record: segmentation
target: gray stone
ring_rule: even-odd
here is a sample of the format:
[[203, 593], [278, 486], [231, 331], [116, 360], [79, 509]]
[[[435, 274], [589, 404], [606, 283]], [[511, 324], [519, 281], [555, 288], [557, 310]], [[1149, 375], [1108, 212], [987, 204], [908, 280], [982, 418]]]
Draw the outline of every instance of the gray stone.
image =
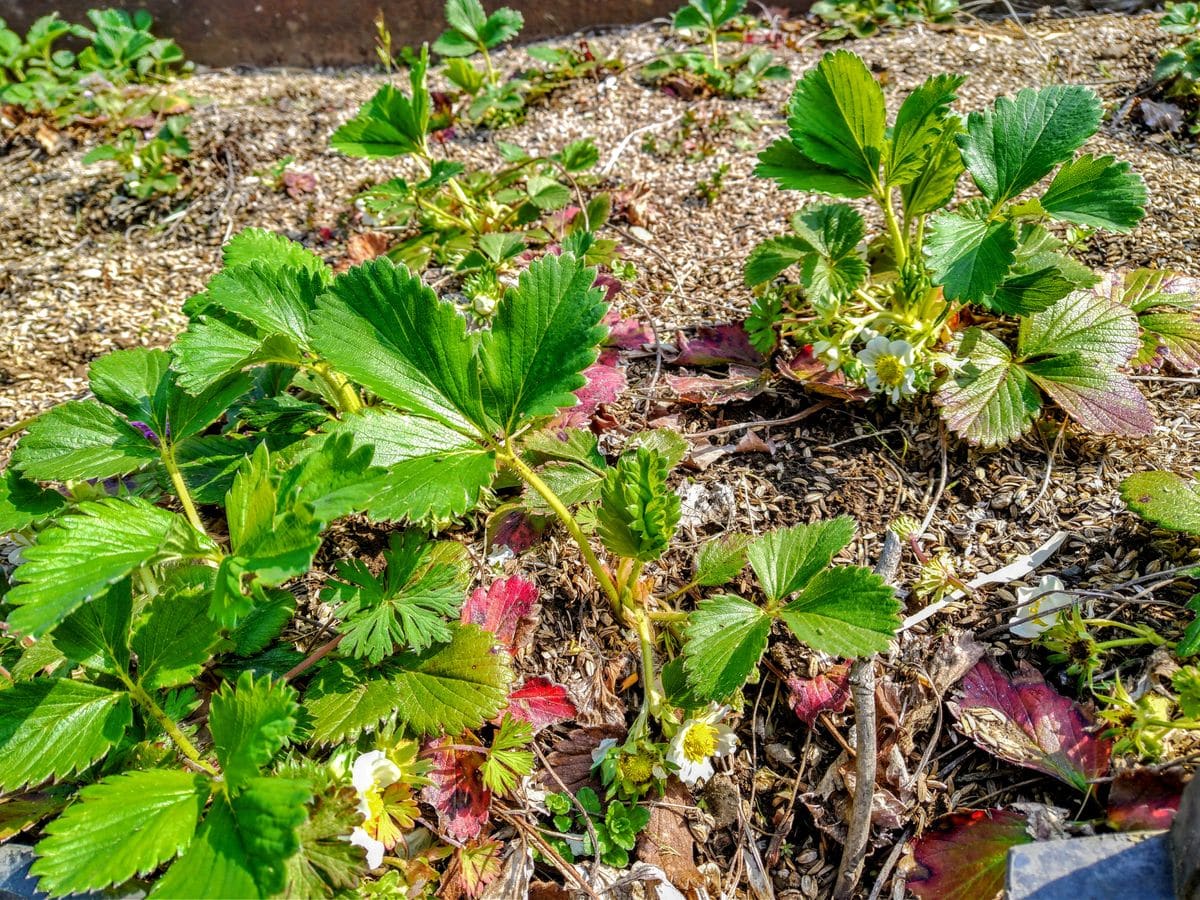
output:
[[1056, 841], [1036, 842], [1012, 848], [1009, 852], [1006, 888], [1008, 900], [1115, 900], [1136, 897], [1140, 900], [1173, 900], [1172, 867], [1167, 832], [1142, 832], [1104, 835]]
[[46, 895], [38, 892], [36, 879], [29, 876], [29, 869], [34, 860], [33, 848], [27, 844], [9, 843], [0, 846], [0, 900], [16, 900], [20, 898], [45, 897]]

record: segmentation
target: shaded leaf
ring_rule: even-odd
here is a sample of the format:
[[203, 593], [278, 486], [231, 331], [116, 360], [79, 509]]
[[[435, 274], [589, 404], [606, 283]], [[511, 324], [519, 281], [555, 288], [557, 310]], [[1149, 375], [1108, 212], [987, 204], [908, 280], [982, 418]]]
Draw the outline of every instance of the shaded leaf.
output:
[[1080, 706], [1054, 691], [1036, 670], [1024, 663], [1013, 677], [1008, 677], [989, 659], [984, 658], [963, 678], [959, 693], [949, 705], [961, 731], [983, 749], [1009, 762], [1050, 775], [1082, 791], [1089, 790], [1089, 780], [1103, 776], [1108, 770], [1112, 741], [1094, 735], [1094, 718]]
[[841, 712], [850, 701], [849, 666], [839, 664], [831, 666], [825, 671], [812, 678], [788, 677], [786, 684], [788, 691], [788, 704], [796, 715], [810, 727], [814, 725], [821, 712]]
[[1000, 896], [1004, 889], [1007, 856], [1010, 848], [1034, 841], [1027, 828], [1028, 820], [1024, 814], [1013, 810], [992, 809], [963, 811], [942, 816], [935, 820], [911, 846], [916, 868], [907, 875], [907, 886], [920, 900], [983, 900]]
[[487, 820], [492, 794], [484, 784], [481, 770], [486, 757], [482, 748], [477, 752], [455, 749], [449, 737], [428, 743], [427, 747], [433, 766], [427, 775], [431, 783], [422, 789], [422, 798], [436, 809], [440, 827], [451, 838], [458, 841], [468, 841], [478, 836]]
[[1119, 772], [1110, 787], [1107, 805], [1107, 821], [1110, 827], [1123, 831], [1156, 830], [1170, 828], [1181, 803], [1182, 794], [1187, 782], [1181, 771], [1174, 769], [1157, 770], [1146, 768], [1139, 768]]

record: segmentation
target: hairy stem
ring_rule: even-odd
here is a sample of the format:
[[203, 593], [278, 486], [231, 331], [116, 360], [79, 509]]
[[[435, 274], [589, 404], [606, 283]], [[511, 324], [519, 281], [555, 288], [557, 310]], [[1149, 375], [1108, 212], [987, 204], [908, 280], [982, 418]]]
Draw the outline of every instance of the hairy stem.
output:
[[619, 612], [622, 606], [622, 597], [611, 577], [594, 552], [587, 537], [570, 511], [550, 487], [527, 465], [512, 450], [504, 449], [502, 453], [502, 461], [542, 497], [568, 531], [580, 550], [586, 563], [615, 609]]
[[319, 377], [327, 385], [337, 404], [340, 412], [347, 413], [354, 413], [362, 410], [362, 402], [354, 386], [343, 376], [334, 370], [327, 363], [319, 362], [311, 366], [311, 371]]
[[181, 754], [212, 777], [219, 777], [219, 771], [202, 757], [198, 750], [177, 725], [144, 689], [127, 675], [122, 673], [118, 676], [124, 683], [134, 700], [148, 712], [172, 740]]
[[713, 65], [720, 71], [721, 65], [718, 48], [718, 35], [716, 27], [709, 30], [709, 42]]
[[498, 82], [498, 78], [489, 53], [487, 47], [481, 43], [478, 45], [482, 55], [487, 75], [488, 82], [491, 87], [496, 87]]
[[174, 446], [164, 444], [160, 452], [163, 464], [170, 477], [175, 492], [182, 505], [187, 518], [194, 528], [202, 534], [207, 534], [204, 526], [175, 458]]

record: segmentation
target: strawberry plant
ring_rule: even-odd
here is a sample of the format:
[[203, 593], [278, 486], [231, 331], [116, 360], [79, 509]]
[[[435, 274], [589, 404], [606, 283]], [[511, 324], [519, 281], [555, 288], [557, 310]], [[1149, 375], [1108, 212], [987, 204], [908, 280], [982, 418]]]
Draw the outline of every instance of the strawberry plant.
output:
[[878, 33], [881, 29], [899, 27], [915, 23], [947, 24], [954, 21], [959, 11], [958, 0], [853, 0], [818, 0], [809, 11], [828, 27], [818, 36], [821, 41], [838, 41], [849, 37], [866, 38]]
[[115, 161], [122, 171], [124, 187], [130, 196], [144, 200], [158, 195], [175, 193], [180, 187], [180, 176], [172, 170], [180, 160], [186, 160], [192, 148], [185, 133], [190, 120], [188, 116], [170, 116], [165, 121], [152, 138], [144, 139], [136, 129], [127, 129], [119, 134], [113, 142], [100, 145], [84, 156], [83, 163], [90, 164], [105, 161]]
[[[494, 170], [467, 168], [464, 164], [433, 155], [430, 144], [433, 105], [427, 84], [427, 53], [423, 51], [410, 68], [410, 95], [386, 84], [355, 116], [334, 133], [331, 146], [351, 156], [411, 158], [420, 176], [414, 181], [399, 177], [365, 191], [358, 200], [376, 223], [406, 227], [410, 232], [390, 254], [419, 270], [431, 262], [497, 273], [529, 244], [545, 244], [554, 238], [546, 220], [547, 214], [563, 210], [575, 198], [579, 215], [569, 227], [595, 230], [607, 217], [607, 201], [601, 197], [584, 203], [581, 193], [581, 181], [598, 160], [598, 151], [590, 140], [577, 141], [548, 156], [532, 156], [512, 144], [497, 144], [506, 165]], [[612, 252], [611, 241], [592, 244], [592, 259], [603, 259]]]
[[1200, 40], [1194, 36], [1200, 31], [1200, 5], [1194, 2], [1178, 3], [1167, 2], [1165, 15], [1160, 19], [1160, 28], [1168, 33], [1187, 39], [1164, 51], [1158, 59], [1152, 76], [1163, 96], [1184, 107], [1190, 120], [1191, 132], [1196, 133], [1200, 128], [1196, 113], [1200, 107]]
[[[1090, 289], [1099, 279], [1069, 255], [1050, 227], [1059, 222], [1126, 232], [1144, 216], [1145, 187], [1126, 162], [1076, 152], [1101, 124], [1101, 103], [1089, 89], [1074, 85], [1025, 90], [963, 120], [949, 111], [962, 77], [936, 75], [906, 97], [889, 126], [882, 89], [861, 59], [845, 50], [828, 54], [798, 82], [789, 104], [789, 134], [761, 153], [757, 173], [787, 189], [868, 200], [878, 208], [886, 230], [869, 239], [866, 219], [847, 203], [812, 204], [795, 213], [791, 233], [760, 243], [746, 262], [745, 281], [764, 290], [754, 309], [754, 337], [761, 350], [773, 346], [778, 332], [812, 347], [831, 369], [895, 401], [918, 392], [934, 391], [949, 428], [970, 442], [995, 447], [1023, 435], [1050, 401], [1092, 432], [1145, 435], [1154, 424], [1146, 400], [1121, 369], [1139, 352], [1145, 329], [1130, 306]], [[979, 195], [954, 205], [956, 186], [966, 171]], [[797, 280], [777, 282], [784, 271], [797, 272]]]
[[[46, 113], [62, 120], [101, 118], [119, 123], [151, 114], [164, 113], [186, 104], [187, 99], [162, 88], [172, 78], [191, 67], [174, 41], [154, 37], [150, 30], [152, 19], [144, 10], [132, 16], [121, 10], [88, 10], [91, 27], [66, 23], [53, 13], [35, 21], [23, 39], [0, 20], [0, 102], [19, 106], [32, 113]], [[79, 53], [55, 46], [68, 36], [87, 42]]]
[[707, 47], [706, 51], [690, 50], [664, 53], [644, 65], [639, 76], [650, 84], [663, 86], [690, 95], [698, 91], [733, 97], [754, 97], [760, 93], [764, 81], [788, 79], [792, 73], [786, 66], [776, 62], [769, 52], [760, 48], [729, 57], [721, 55], [719, 46], [723, 31], [740, 18], [746, 0], [689, 0], [688, 4], [675, 11], [672, 21], [673, 28], [682, 35], [698, 37]]

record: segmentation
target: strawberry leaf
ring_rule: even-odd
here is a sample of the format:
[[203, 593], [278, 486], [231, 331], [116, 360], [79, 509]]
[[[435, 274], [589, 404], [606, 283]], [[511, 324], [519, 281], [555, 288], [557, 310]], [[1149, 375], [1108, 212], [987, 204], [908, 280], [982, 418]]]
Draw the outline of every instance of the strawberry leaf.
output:
[[235, 789], [254, 778], [289, 741], [297, 723], [298, 706], [295, 691], [285, 683], [265, 677], [255, 680], [251, 671], [243, 671], [235, 687], [227, 683], [212, 697], [209, 720], [214, 750], [221, 764], [225, 781]]
[[547, 727], [574, 719], [577, 713], [576, 706], [570, 698], [565, 687], [539, 676], [528, 679], [518, 688], [509, 694], [507, 707], [502, 715], [528, 722], [535, 733]]
[[1025, 815], [1014, 810], [993, 809], [989, 810], [968, 810], [938, 817], [912, 845], [915, 868], [907, 875], [907, 886], [920, 900], [980, 900], [999, 896], [1003, 893], [1008, 852], [1013, 847], [1033, 842]]
[[1179, 770], [1138, 768], [1119, 772], [1111, 784], [1107, 805], [1107, 821], [1109, 826], [1121, 831], [1158, 830], [1169, 829], [1180, 806], [1186, 781]]
[[1018, 438], [1029, 429], [1042, 407], [1039, 394], [1024, 371], [1013, 363], [1011, 352], [998, 338], [979, 328], [970, 328], [965, 333], [959, 347], [959, 359], [964, 361], [962, 367], [948, 376], [936, 394], [945, 420], [950, 429], [970, 443], [990, 447], [1001, 445]]
[[828, 567], [835, 555], [847, 546], [853, 538], [855, 525], [851, 517], [843, 516], [831, 520], [773, 530], [750, 542], [747, 548], [748, 559], [766, 596], [773, 602], [780, 602], [802, 588], [819, 572]]
[[8, 616], [9, 627], [25, 635], [41, 637], [82, 604], [144, 565], [210, 557], [218, 548], [180, 516], [136, 498], [126, 500], [108, 499], [79, 503], [73, 511], [39, 534], [37, 544], [25, 552], [26, 562], [13, 573], [17, 584], [6, 593], [5, 601], [15, 607]]
[[961, 731], [983, 749], [1009, 762], [1048, 774], [1084, 792], [1089, 791], [1089, 780], [1104, 776], [1108, 767], [1112, 741], [1095, 736], [1093, 717], [1077, 704], [1059, 694], [1046, 684], [1040, 673], [1025, 663], [1011, 679], [989, 659], [983, 659], [963, 678], [958, 696], [949, 704]]
[[517, 636], [523, 625], [537, 615], [537, 587], [520, 576], [511, 576], [494, 581], [487, 589], [477, 588], [462, 607], [461, 623], [476, 625], [493, 636], [498, 645], [507, 649], [510, 654], [515, 654], [517, 647]]
[[1162, 471], [1149, 471], [1132, 474], [1121, 485], [1120, 490], [1122, 498], [1133, 512], [1154, 524], [1169, 530], [1200, 535], [1200, 484], [1170, 472]]
[[656, 560], [665, 552], [679, 522], [681, 506], [680, 498], [666, 483], [670, 468], [665, 456], [642, 445], [634, 451], [625, 453], [608, 473], [601, 488], [601, 504], [597, 512], [598, 534], [605, 547], [615, 555], [644, 562]]
[[985, 218], [980, 210], [971, 210], [966, 214], [959, 212], [944, 212], [932, 218], [925, 250], [936, 283], [942, 286], [946, 299], [982, 303], [994, 294], [1014, 263], [1017, 241], [1015, 228], [1011, 222]]
[[48, 825], [36, 849], [38, 857], [30, 873], [40, 878], [39, 889], [57, 895], [80, 894], [123, 883], [135, 876], [143, 876], [183, 852], [192, 840], [212, 787], [207, 777], [183, 771], [150, 769], [114, 776], [84, 788], [66, 812]]
[[485, 786], [481, 769], [485, 760], [485, 749], [481, 747], [476, 751], [455, 748], [448, 738], [430, 742], [427, 746], [433, 766], [427, 774], [431, 783], [422, 789], [422, 798], [436, 809], [440, 827], [452, 839], [462, 842], [471, 840], [478, 836], [487, 821], [492, 795], [491, 791]]
[[799, 639], [815, 649], [832, 655], [858, 657], [887, 650], [899, 625], [898, 613], [900, 606], [891, 587], [869, 569], [858, 567], [838, 567], [820, 572], [807, 583], [796, 598], [779, 611], [779, 616]]
[[419, 653], [400, 653], [375, 668], [359, 670], [340, 660], [322, 667], [305, 693], [305, 707], [313, 721], [313, 740], [323, 745], [355, 737], [397, 721], [418, 735], [446, 731], [454, 734], [478, 726], [494, 717], [504, 705], [513, 673], [505, 654], [494, 652], [492, 635], [474, 626], [454, 626], [450, 643]]
[[1074, 419], [1092, 433], [1131, 436], [1145, 436], [1153, 431], [1154, 419], [1148, 403], [1135, 384], [1122, 373], [1103, 368], [1096, 359], [1077, 352], [1072, 352], [1024, 364], [1022, 368], [1032, 381]]
[[410, 531], [390, 535], [389, 550], [385, 552], [386, 568], [380, 576], [374, 576], [364, 561], [355, 559], [338, 562], [335, 567], [340, 581], [330, 581], [321, 598], [333, 606], [341, 622], [339, 629], [345, 637], [340, 647], [351, 655], [379, 663], [399, 645], [420, 652], [437, 643], [445, 643], [452, 639], [447, 618], [457, 616], [466, 584], [465, 549], [456, 542], [429, 542], [421, 533]]
[[329, 141], [333, 148], [350, 156], [361, 157], [390, 157], [424, 152], [430, 125], [431, 105], [427, 84], [428, 50], [423, 48], [418, 59], [414, 60], [409, 73], [411, 96], [406, 96], [393, 85], [385, 84], [376, 93], [358, 112], [356, 116], [338, 128]]
[[113, 410], [95, 401], [68, 401], [45, 412], [32, 423], [13, 453], [13, 467], [33, 481], [62, 481], [111, 477], [133, 472], [159, 459], [159, 451], [142, 432]]
[[970, 113], [967, 120], [966, 132], [959, 140], [967, 167], [978, 188], [994, 207], [1016, 196], [1042, 179], [1056, 166], [1069, 160], [1073, 154], [1098, 128], [1102, 114], [1100, 101], [1094, 92], [1085, 87], [1057, 85], [1036, 90], [1024, 88], [1015, 98], [999, 97], [991, 110]]
[[1111, 156], [1094, 157], [1090, 154], [1084, 154], [1061, 167], [1040, 201], [1042, 208], [1054, 219], [1123, 232], [1129, 232], [1144, 217], [1147, 192], [1141, 177], [1133, 173], [1128, 162], [1118, 162]]
[[534, 262], [520, 276], [516, 288], [508, 290], [496, 309], [491, 329], [481, 338], [479, 355], [487, 413], [507, 435], [512, 435], [522, 420], [551, 416], [561, 408], [574, 406], [578, 401], [573, 392], [587, 384], [582, 372], [596, 360], [596, 346], [606, 334], [600, 323], [607, 309], [601, 291], [593, 286], [595, 271], [582, 265], [573, 255], [546, 256]]
[[849, 667], [845, 665], [835, 665], [813, 678], [801, 678], [793, 675], [787, 679], [788, 703], [795, 714], [811, 728], [822, 712], [841, 712], [850, 701]]
[[10, 792], [54, 778], [60, 779], [86, 768], [119, 741], [132, 722], [132, 707], [128, 694], [69, 679], [39, 678], [32, 681], [18, 683], [0, 693], [0, 790]]
[[691, 615], [686, 626], [686, 641], [683, 651], [683, 665], [688, 684], [704, 700], [723, 701], [740, 689], [755, 670], [767, 645], [772, 623], [771, 615], [753, 603], [731, 595], [720, 595], [703, 600]]

